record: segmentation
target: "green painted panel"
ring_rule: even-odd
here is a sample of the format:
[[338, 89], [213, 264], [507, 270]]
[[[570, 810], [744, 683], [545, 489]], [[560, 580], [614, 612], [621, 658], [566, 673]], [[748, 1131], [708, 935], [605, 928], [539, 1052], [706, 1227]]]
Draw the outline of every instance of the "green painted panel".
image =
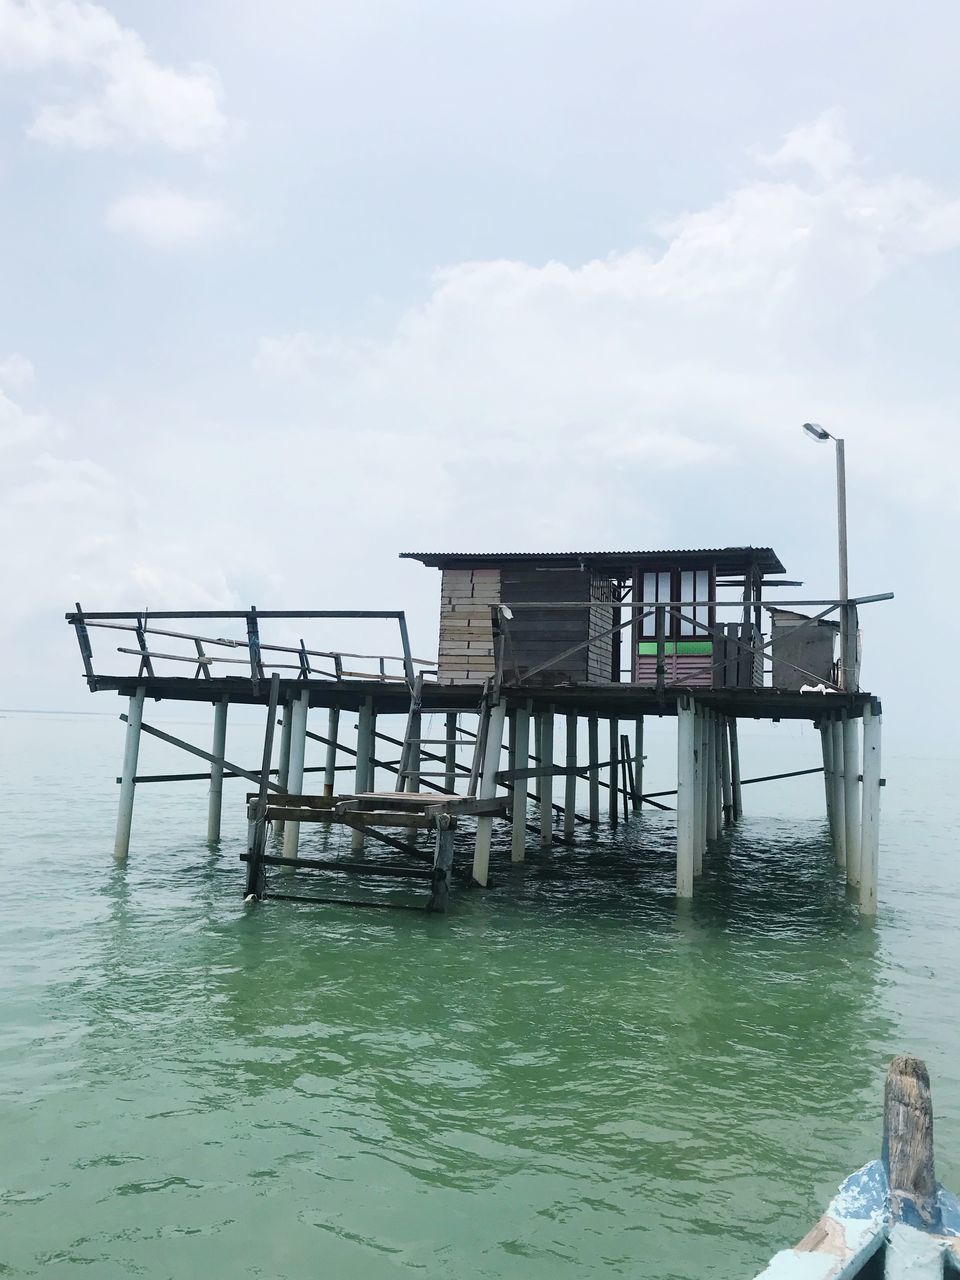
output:
[[[712, 655], [712, 641], [702, 641], [692, 640], [675, 642], [669, 641], [665, 643], [664, 650], [667, 655]], [[641, 641], [638, 645], [638, 654], [642, 656], [656, 656], [657, 650], [656, 642]]]

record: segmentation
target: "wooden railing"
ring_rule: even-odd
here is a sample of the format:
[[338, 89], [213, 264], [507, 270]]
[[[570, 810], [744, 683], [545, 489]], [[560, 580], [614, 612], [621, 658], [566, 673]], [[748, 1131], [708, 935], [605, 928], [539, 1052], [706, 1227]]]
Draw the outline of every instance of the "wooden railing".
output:
[[[296, 680], [329, 679], [413, 683], [418, 668], [433, 668], [436, 661], [412, 657], [404, 611], [269, 610], [161, 612], [84, 612], [78, 602], [75, 612], [66, 614], [66, 621], [75, 628], [86, 678], [92, 688], [98, 678], [91, 635], [95, 631], [119, 632], [129, 637], [128, 643], [116, 646], [116, 653], [137, 659], [137, 677], [153, 678], [158, 674], [173, 674], [168, 664], [178, 664], [176, 673], [182, 674], [182, 664], [193, 668], [192, 678], [201, 681], [216, 675], [248, 675], [256, 687], [274, 672], [291, 672]], [[398, 627], [400, 654], [361, 653], [309, 647], [301, 637], [296, 645], [265, 641], [262, 634], [262, 624], [320, 620], [394, 620]], [[243, 624], [243, 637], [208, 634], [218, 628], [206, 626], [203, 633], [179, 630], [162, 624], [192, 622]], [[373, 663], [373, 669], [358, 668], [362, 663]]]

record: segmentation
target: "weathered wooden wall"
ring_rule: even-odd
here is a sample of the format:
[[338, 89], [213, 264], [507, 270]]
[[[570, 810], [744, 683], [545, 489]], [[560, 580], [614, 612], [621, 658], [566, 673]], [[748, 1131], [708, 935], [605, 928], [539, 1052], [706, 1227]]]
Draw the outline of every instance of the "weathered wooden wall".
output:
[[[521, 675], [570, 648], [588, 639], [589, 614], [587, 610], [526, 609], [517, 611], [509, 625], [511, 645], [506, 654], [507, 670], [512, 673], [514, 663]], [[589, 599], [590, 573], [576, 568], [546, 569], [529, 565], [512, 565], [503, 567], [501, 585], [503, 603], [518, 602], [557, 602]], [[547, 668], [534, 679], [541, 685], [571, 682], [583, 683], [587, 678], [588, 651], [585, 645], [555, 665]]]
[[438, 675], [442, 683], [481, 681], [494, 674], [495, 662], [491, 607], [500, 603], [501, 577], [499, 569], [444, 568], [442, 572]]
[[[589, 630], [590, 640], [587, 663], [587, 680], [593, 682], [608, 682], [612, 679], [613, 635], [608, 631], [615, 625], [614, 610], [606, 608], [594, 608], [589, 611]], [[598, 601], [613, 601], [616, 596], [612, 580], [594, 572], [591, 577], [590, 588], [590, 599]]]

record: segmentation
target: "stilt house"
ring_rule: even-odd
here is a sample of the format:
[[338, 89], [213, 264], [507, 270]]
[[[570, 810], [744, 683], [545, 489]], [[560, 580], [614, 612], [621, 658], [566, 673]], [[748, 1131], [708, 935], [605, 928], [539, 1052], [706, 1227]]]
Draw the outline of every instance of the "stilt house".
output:
[[[688, 550], [617, 552], [509, 553], [402, 553], [402, 557], [442, 570], [438, 673], [441, 684], [479, 682], [495, 674], [495, 627], [502, 627], [504, 677], [542, 686], [611, 683], [655, 686], [660, 665], [665, 684], [685, 687], [748, 688], [763, 684], [759, 645], [764, 580], [784, 573], [784, 567], [771, 548], [730, 547]], [[717, 621], [718, 591], [730, 601], [743, 600], [741, 621]], [[675, 606], [662, 612], [658, 636], [657, 604]], [[629, 619], [622, 609], [631, 605]]]

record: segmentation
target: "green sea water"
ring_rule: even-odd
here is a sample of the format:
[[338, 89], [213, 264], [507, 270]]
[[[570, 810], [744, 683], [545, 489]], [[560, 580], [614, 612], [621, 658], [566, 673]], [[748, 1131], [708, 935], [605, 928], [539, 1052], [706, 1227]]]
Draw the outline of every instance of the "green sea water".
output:
[[[139, 788], [130, 863], [118, 868], [111, 858], [122, 730], [112, 717], [7, 714], [0, 721], [4, 925], [0, 937], [0, 1276], [123, 1278], [465, 1277], [598, 1280], [602, 1277], [748, 1277], [807, 1230], [844, 1174], [878, 1154], [883, 1068], [895, 1051], [924, 1055], [933, 1076], [939, 1177], [960, 1191], [960, 1039], [954, 991], [960, 960], [954, 762], [899, 759], [886, 748], [879, 921], [865, 928], [831, 864], [817, 777], [748, 789], [744, 822], [709, 858], [693, 906], [679, 911], [673, 897], [672, 816], [651, 814], [512, 869], [501, 845], [494, 847], [494, 890], [457, 893], [448, 917], [275, 902], [245, 909], [241, 899], [244, 783], [227, 783], [223, 843], [206, 846], [204, 784]], [[816, 739], [796, 734], [744, 740], [745, 773], [815, 765]], [[650, 779], [669, 785], [671, 736], [652, 731]], [[227, 755], [255, 759], [258, 729], [233, 726]], [[195, 767], [146, 743], [140, 769]], [[305, 831], [304, 849], [323, 849], [325, 836]], [[210, 730], [172, 728], [205, 743]]]

